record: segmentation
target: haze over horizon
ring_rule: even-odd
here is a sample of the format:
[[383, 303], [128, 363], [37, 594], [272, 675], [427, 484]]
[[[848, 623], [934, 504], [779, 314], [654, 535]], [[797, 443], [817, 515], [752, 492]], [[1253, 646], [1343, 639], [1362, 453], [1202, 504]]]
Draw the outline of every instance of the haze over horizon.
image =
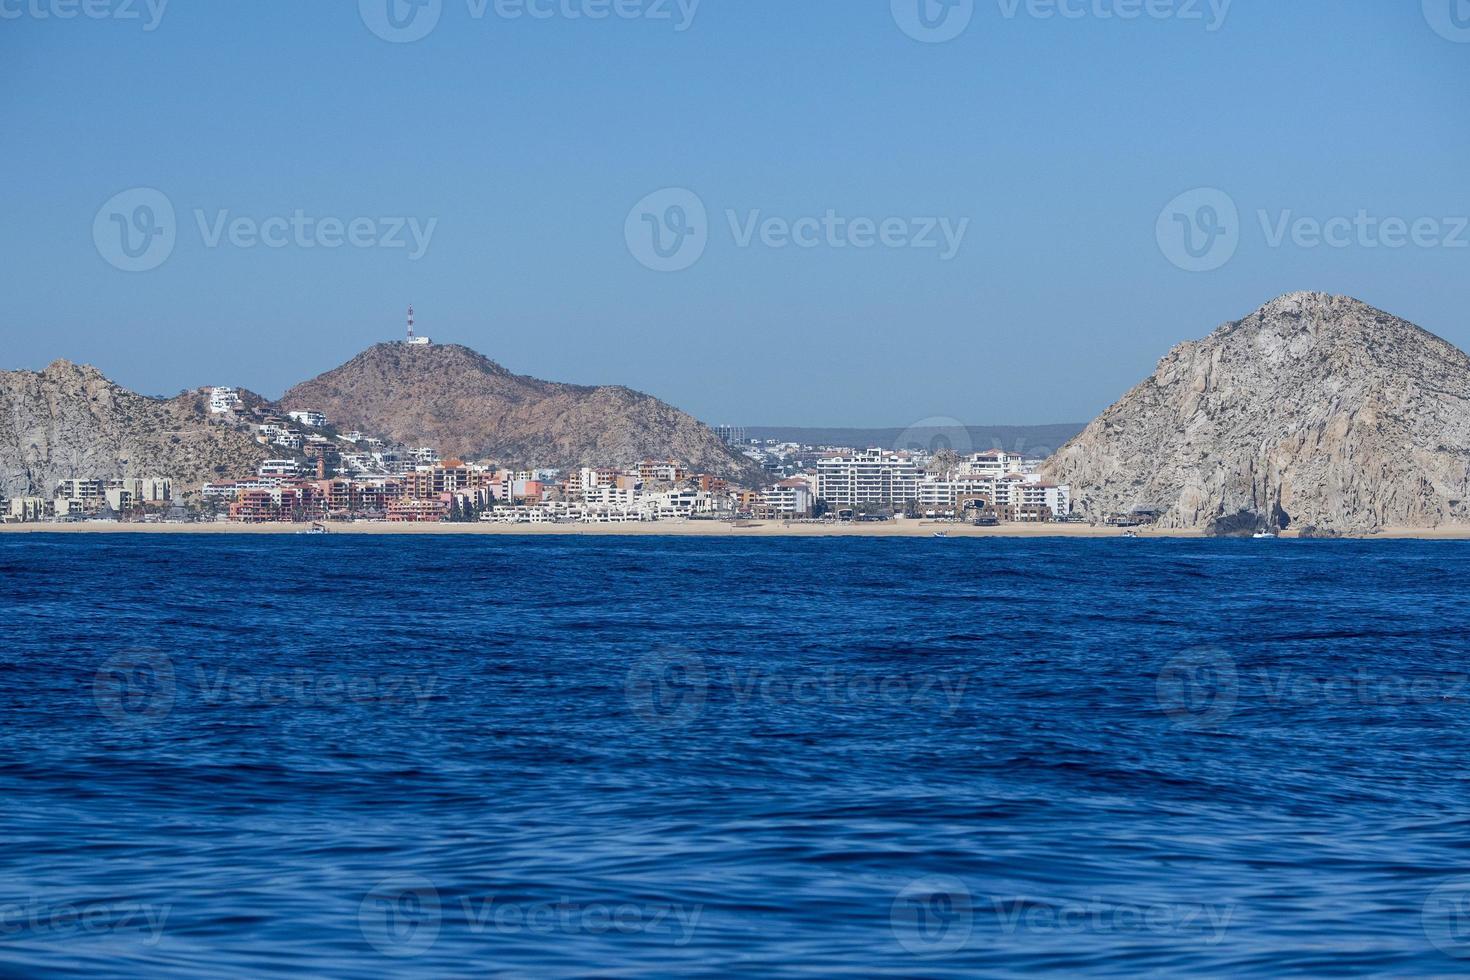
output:
[[[221, 382], [272, 396], [402, 332], [405, 307], [414, 302], [423, 334], [473, 348], [515, 372], [558, 381], [636, 387], [718, 425], [895, 427], [942, 415], [979, 426], [1089, 420], [1149, 372], [1168, 349], [1298, 289], [1348, 294], [1470, 348], [1465, 100], [1470, 40], [1424, 5], [1173, 3], [1171, 17], [1119, 18], [1124, 2], [1064, 2], [1075, 16], [1040, 16], [1046, 5], [978, 2], [959, 34], [943, 42], [892, 4], [631, 3], [638, 16], [590, 19], [597, 0], [565, 0], [546, 17], [504, 15], [525, 5], [428, 0], [436, 20], [385, 19], [388, 0], [303, 9], [280, 0], [228, 8], [102, 4], [110, 16], [51, 16], [54, 0], [34, 0], [0, 17], [0, 113], [13, 179], [0, 186], [0, 262], [9, 274], [2, 369], [39, 369], [58, 357], [91, 364], [130, 389], [157, 394]], [[107, 237], [161, 229], [163, 215], [160, 198], [174, 211], [167, 252], [131, 257]], [[356, 222], [367, 245], [339, 244]], [[658, 246], [681, 243], [693, 231], [699, 253]], [[639, 245], [645, 220], [664, 238]]]

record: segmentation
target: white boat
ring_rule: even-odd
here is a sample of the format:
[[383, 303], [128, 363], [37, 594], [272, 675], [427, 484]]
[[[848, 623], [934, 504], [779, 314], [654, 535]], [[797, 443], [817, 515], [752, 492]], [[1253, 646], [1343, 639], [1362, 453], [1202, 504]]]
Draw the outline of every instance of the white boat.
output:
[[1278, 537], [1277, 534], [1269, 530], [1262, 530], [1257, 532], [1253, 535], [1253, 539], [1274, 539]]

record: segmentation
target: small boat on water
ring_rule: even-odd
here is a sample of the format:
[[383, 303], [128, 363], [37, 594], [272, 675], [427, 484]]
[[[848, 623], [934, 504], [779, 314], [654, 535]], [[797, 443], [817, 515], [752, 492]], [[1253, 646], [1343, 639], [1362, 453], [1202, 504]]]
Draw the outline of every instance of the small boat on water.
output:
[[324, 524], [313, 522], [309, 530], [295, 532], [299, 534], [326, 534], [330, 533], [329, 528]]
[[944, 531], [936, 531], [932, 533], [934, 538], [948, 538], [949, 536], [948, 532]]
[[1268, 529], [1264, 529], [1259, 531], [1258, 531], [1253, 535], [1253, 539], [1275, 539], [1279, 536]]

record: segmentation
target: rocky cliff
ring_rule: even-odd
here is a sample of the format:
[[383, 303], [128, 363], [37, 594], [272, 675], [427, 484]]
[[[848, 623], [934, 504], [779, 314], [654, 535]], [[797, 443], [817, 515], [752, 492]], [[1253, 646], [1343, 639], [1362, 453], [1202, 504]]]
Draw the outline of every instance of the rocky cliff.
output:
[[149, 398], [112, 383], [94, 368], [57, 360], [40, 372], [0, 372], [0, 487], [11, 497], [29, 493], [49, 497], [57, 480], [76, 477], [169, 477], [184, 490], [221, 477], [249, 475], [268, 453], [246, 431], [210, 421], [204, 397], [198, 393], [187, 393], [172, 399]]
[[407, 444], [435, 446], [443, 455], [470, 459], [489, 458], [510, 464], [561, 467], [630, 465], [647, 458], [677, 459], [691, 468], [747, 482], [760, 481], [759, 470], [729, 450], [711, 430], [692, 417], [648, 395], [622, 387], [587, 387], [549, 382], [515, 374], [470, 349], [455, 345], [414, 346], [387, 343], [376, 345], [336, 369], [290, 389], [280, 401], [283, 409], [323, 411], [340, 429], [357, 429]]
[[1470, 357], [1451, 344], [1407, 322], [1351, 298], [1301, 292], [1279, 298], [1244, 319], [1223, 325], [1207, 338], [1175, 347], [1153, 372], [1048, 461], [1045, 476], [1072, 485], [1076, 504], [1091, 517], [1145, 506], [1163, 509], [1163, 526], [1240, 530], [1260, 525], [1358, 532], [1389, 526], [1422, 527], [1470, 521]]

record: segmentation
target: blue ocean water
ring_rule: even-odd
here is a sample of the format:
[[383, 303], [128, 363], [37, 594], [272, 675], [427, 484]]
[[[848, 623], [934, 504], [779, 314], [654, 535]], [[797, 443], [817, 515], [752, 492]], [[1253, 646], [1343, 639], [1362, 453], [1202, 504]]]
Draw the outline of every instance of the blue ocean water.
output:
[[150, 536], [25, 534], [0, 539], [0, 972], [18, 976], [596, 976], [1449, 975], [1470, 968], [1470, 598], [1470, 547], [1459, 543], [1183, 541]]

